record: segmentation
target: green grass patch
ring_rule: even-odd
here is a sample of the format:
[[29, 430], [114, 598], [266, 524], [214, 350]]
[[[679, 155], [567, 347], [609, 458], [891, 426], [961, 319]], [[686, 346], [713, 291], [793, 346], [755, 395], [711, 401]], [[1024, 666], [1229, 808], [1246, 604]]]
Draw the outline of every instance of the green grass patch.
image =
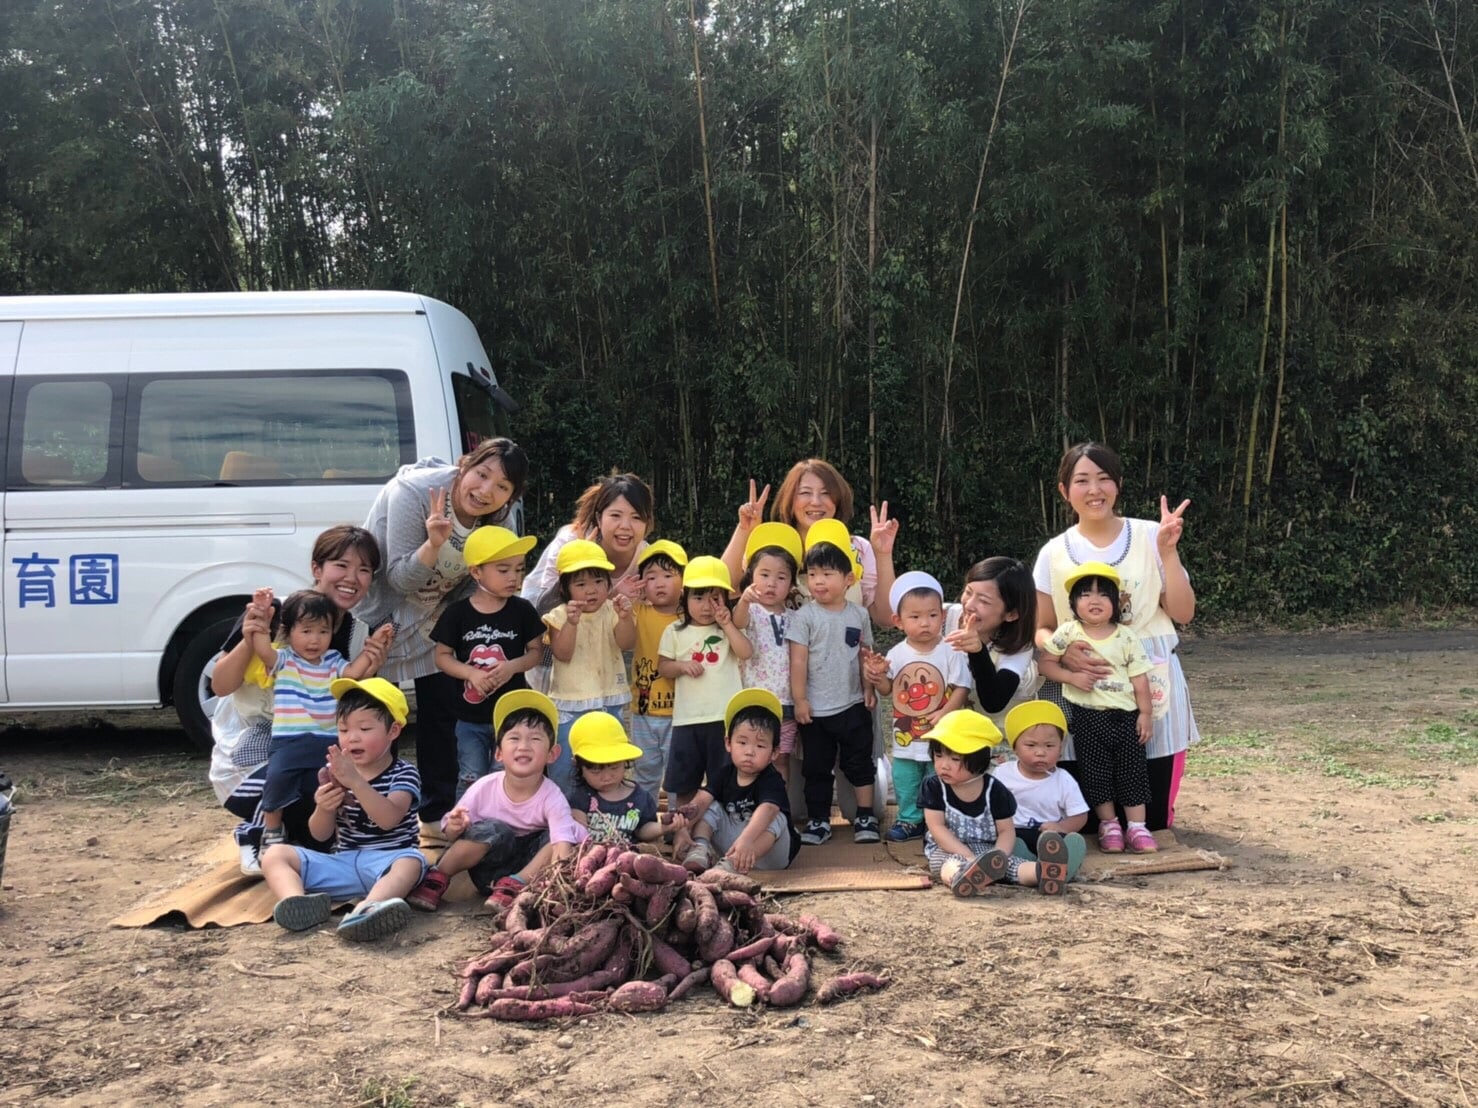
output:
[[1186, 764], [1186, 771], [1189, 776], [1209, 778], [1243, 776], [1255, 772], [1288, 772], [1278, 757], [1273, 736], [1257, 729], [1238, 732], [1204, 735]]
[[378, 1079], [367, 1079], [360, 1087], [358, 1104], [380, 1108], [416, 1108], [417, 1103], [410, 1091], [420, 1078], [412, 1076], [396, 1082], [383, 1081]]

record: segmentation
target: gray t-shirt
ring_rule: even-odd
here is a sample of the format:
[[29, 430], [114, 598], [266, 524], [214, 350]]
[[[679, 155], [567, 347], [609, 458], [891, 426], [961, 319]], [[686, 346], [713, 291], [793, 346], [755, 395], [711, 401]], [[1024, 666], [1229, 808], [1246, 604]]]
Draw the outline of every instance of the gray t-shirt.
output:
[[787, 640], [808, 647], [807, 695], [813, 716], [833, 716], [864, 700], [859, 660], [859, 645], [874, 646], [870, 618], [861, 606], [849, 601], [841, 611], [830, 611], [813, 602], [804, 604], [791, 618], [786, 633]]

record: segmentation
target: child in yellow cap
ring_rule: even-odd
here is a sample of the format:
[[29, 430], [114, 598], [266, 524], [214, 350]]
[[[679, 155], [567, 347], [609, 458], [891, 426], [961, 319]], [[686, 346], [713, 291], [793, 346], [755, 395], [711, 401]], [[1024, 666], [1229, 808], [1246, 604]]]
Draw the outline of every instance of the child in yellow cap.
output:
[[750, 533], [744, 549], [745, 571], [739, 585], [740, 595], [734, 609], [734, 624], [744, 631], [752, 646], [752, 656], [740, 666], [745, 687], [767, 689], [775, 694], [782, 708], [782, 723], [774, 763], [777, 770], [788, 782], [790, 755], [794, 752], [798, 735], [790, 679], [790, 648], [786, 633], [797, 602], [796, 584], [803, 555], [801, 538], [793, 526], [778, 522], [759, 523]]
[[1088, 806], [1075, 780], [1057, 765], [1067, 728], [1066, 718], [1057, 704], [1044, 700], [1029, 700], [1018, 705], [1006, 715], [1006, 737], [1017, 757], [994, 768], [993, 776], [1011, 791], [1018, 805], [1014, 819], [1017, 858], [1040, 862], [1040, 887], [1047, 892], [1059, 891], [1048, 884], [1072, 880], [1087, 850], [1081, 832], [1087, 821]]
[[462, 554], [476, 588], [470, 596], [447, 605], [429, 635], [435, 644], [434, 660], [438, 669], [459, 682], [443, 710], [455, 719], [458, 774], [455, 796], [459, 799], [471, 784], [489, 772], [492, 762], [492, 712], [499, 698], [509, 691], [528, 687], [524, 674], [538, 662], [543, 651], [534, 648], [544, 636], [544, 625], [533, 605], [519, 595], [524, 558], [537, 542], [534, 536], [520, 536], [503, 527], [485, 526], [474, 529], [465, 541]]
[[685, 550], [677, 543], [666, 539], [652, 542], [637, 556], [639, 596], [632, 606], [637, 638], [631, 661], [632, 704], [630, 741], [642, 751], [633, 771], [634, 782], [655, 797], [661, 786], [671, 742], [674, 693], [674, 681], [659, 674], [661, 636], [678, 617], [682, 587], [682, 574], [689, 560]]
[[658, 822], [656, 801], [652, 793], [629, 779], [630, 772], [644, 752], [631, 743], [619, 720], [611, 714], [597, 711], [582, 715], [571, 727], [570, 736], [576, 779], [571, 798], [571, 809], [574, 820], [586, 827], [592, 839], [607, 843], [655, 842], [664, 837], [664, 827]]

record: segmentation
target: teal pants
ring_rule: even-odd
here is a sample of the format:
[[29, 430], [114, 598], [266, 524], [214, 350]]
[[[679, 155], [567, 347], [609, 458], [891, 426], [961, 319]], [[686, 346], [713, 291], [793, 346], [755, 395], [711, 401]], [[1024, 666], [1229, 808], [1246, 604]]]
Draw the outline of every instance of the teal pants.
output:
[[892, 762], [894, 789], [898, 804], [898, 821], [919, 824], [924, 822], [923, 814], [918, 802], [919, 788], [923, 780], [933, 772], [932, 761], [919, 761], [898, 757], [895, 752]]
[[[1086, 842], [1080, 833], [1064, 833], [1063, 837], [1068, 853], [1068, 881], [1074, 880], [1086, 855]], [[1039, 859], [1034, 851], [1024, 843], [1018, 833], [1011, 853], [1019, 859], [1035, 862]]]

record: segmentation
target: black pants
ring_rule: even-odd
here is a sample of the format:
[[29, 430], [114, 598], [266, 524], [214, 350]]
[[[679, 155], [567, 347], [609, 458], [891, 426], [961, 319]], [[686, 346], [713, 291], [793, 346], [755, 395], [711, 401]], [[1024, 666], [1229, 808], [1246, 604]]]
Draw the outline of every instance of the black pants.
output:
[[[1174, 772], [1175, 754], [1146, 759], [1146, 770], [1148, 775], [1150, 795], [1146, 805], [1146, 822], [1149, 830], [1158, 831], [1169, 827], [1169, 801]], [[1072, 708], [1061, 695], [1061, 686], [1057, 682], [1047, 681], [1042, 684], [1038, 698], [1054, 702], [1067, 713]], [[1081, 789], [1083, 783], [1076, 760], [1064, 760], [1059, 762], [1060, 767], [1077, 781]], [[1096, 834], [1099, 817], [1090, 809], [1087, 822], [1082, 832], [1086, 835]], [[1116, 813], [1122, 821], [1124, 814], [1120, 808]]]
[[438, 821], [454, 806], [458, 776], [457, 747], [455, 731], [456, 716], [452, 706], [461, 694], [461, 682], [439, 671], [414, 680], [417, 703], [415, 721], [416, 761], [421, 781], [422, 795], [419, 816], [422, 821]]
[[805, 800], [808, 820], [829, 821], [834, 785], [834, 767], [839, 763], [843, 774], [854, 789], [875, 784], [876, 767], [872, 757], [873, 741], [873, 716], [860, 702], [834, 716], [814, 717], [811, 723], [799, 725]]

